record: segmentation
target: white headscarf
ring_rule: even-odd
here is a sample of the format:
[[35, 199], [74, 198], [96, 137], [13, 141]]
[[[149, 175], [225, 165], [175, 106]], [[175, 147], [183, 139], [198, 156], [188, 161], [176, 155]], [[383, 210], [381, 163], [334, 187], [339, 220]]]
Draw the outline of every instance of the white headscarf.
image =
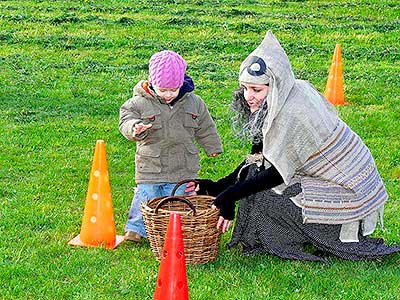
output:
[[269, 84], [270, 88], [269, 94], [268, 96], [270, 103], [268, 103], [269, 109], [267, 120], [267, 125], [265, 129], [268, 131], [271, 126], [273, 120], [279, 112], [286, 101], [287, 97], [295, 82], [295, 78], [288, 58], [284, 50], [281, 46], [279, 42], [269, 29], [261, 43], [242, 63], [240, 69], [239, 81], [256, 84]]
[[331, 134], [337, 124], [338, 117], [335, 108], [308, 82], [295, 79], [289, 60], [284, 50], [272, 32], [268, 30], [262, 42], [243, 62], [240, 68], [239, 81], [256, 84], [269, 84], [269, 93], [267, 98], [268, 112], [263, 125], [263, 156], [276, 167], [287, 185], [296, 172], [312, 154], [316, 153]]

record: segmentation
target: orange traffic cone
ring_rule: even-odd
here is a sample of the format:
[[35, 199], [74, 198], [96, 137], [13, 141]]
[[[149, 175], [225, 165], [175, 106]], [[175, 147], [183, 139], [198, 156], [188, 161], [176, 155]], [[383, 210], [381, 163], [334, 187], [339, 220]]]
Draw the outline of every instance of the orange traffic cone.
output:
[[117, 236], [116, 233], [111, 195], [108, 168], [106, 156], [106, 149], [104, 140], [97, 140], [90, 177], [84, 212], [80, 234], [70, 241], [68, 244], [80, 246], [91, 246], [95, 247], [102, 246], [111, 249], [115, 248], [124, 240], [124, 236]]
[[182, 232], [181, 225], [181, 217], [179, 213], [171, 213], [165, 239], [159, 272], [154, 295], [154, 300], [188, 300], [188, 288], [186, 270], [186, 265]]
[[340, 44], [336, 44], [329, 73], [324, 95], [332, 104], [337, 105], [345, 105], [344, 96], [343, 78], [342, 67], [342, 61], [341, 46]]

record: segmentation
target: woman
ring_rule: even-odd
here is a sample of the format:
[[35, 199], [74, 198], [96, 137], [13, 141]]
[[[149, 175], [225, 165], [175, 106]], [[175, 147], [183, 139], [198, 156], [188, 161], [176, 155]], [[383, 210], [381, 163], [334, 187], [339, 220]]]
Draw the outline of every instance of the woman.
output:
[[325, 260], [319, 253], [335, 255], [342, 258], [355, 260], [376, 258], [400, 251], [400, 246], [388, 246], [380, 239], [367, 237], [375, 230], [378, 219], [382, 226], [384, 204], [388, 197], [383, 183], [370, 152], [358, 135], [351, 130], [338, 116], [334, 107], [308, 82], [295, 79], [288, 57], [274, 35], [269, 31], [260, 45], [241, 64], [239, 78], [241, 88], [235, 95], [233, 106], [239, 114], [239, 123], [253, 142], [252, 153], [233, 173], [217, 182], [200, 180], [197, 193], [207, 193], [217, 196], [214, 203], [220, 210], [219, 228], [225, 231], [229, 229], [235, 214], [235, 201], [240, 200], [237, 218], [230, 246], [242, 243], [244, 254], [270, 253], [283, 258], [318, 261]]

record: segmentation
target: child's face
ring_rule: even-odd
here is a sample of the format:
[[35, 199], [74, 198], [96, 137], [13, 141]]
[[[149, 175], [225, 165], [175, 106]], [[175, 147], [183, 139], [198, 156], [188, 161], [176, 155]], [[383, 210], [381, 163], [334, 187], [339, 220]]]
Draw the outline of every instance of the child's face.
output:
[[154, 86], [153, 85], [154, 90], [159, 97], [160, 97], [168, 103], [169, 103], [177, 97], [179, 93], [180, 88], [165, 88]]

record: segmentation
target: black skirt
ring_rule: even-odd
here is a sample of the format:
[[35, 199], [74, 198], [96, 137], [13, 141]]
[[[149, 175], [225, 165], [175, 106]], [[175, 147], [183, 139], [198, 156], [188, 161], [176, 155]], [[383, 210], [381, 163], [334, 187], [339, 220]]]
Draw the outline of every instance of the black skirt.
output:
[[[267, 253], [288, 259], [318, 261], [325, 261], [330, 254], [341, 258], [351, 260], [374, 259], [400, 251], [400, 246], [386, 246], [382, 238], [372, 238], [359, 235], [359, 242], [342, 243], [339, 239], [341, 225], [313, 224], [303, 224], [301, 208], [295, 205], [290, 198], [301, 192], [300, 183], [288, 187], [281, 195], [271, 190], [262, 191], [240, 200], [236, 221], [231, 242], [227, 246], [232, 247], [241, 243], [244, 255]], [[249, 169], [247, 176], [251, 176], [258, 170], [253, 164]]]

